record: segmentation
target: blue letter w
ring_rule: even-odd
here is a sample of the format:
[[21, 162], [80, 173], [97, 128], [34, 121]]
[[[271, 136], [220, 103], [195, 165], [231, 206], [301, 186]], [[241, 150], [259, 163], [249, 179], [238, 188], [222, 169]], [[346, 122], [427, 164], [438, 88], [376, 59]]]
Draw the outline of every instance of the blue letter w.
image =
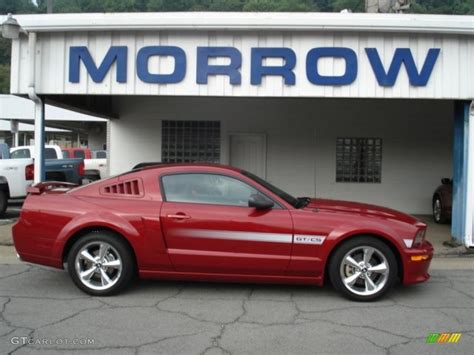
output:
[[125, 83], [127, 79], [127, 46], [114, 46], [109, 49], [99, 67], [97, 67], [86, 46], [78, 46], [76, 47], [70, 47], [69, 70], [69, 81], [73, 83], [78, 83], [80, 79], [80, 62], [82, 59], [87, 71], [94, 82], [98, 83], [103, 81], [110, 68], [115, 61], [117, 62], [116, 77], [117, 82], [121, 83]]
[[410, 49], [406, 48], [397, 48], [389, 68], [388, 73], [386, 72], [376, 48], [366, 48], [365, 50], [379, 85], [387, 87], [394, 86], [402, 64], [404, 64], [408, 75], [409, 81], [412, 86], [426, 86], [440, 52], [440, 48], [430, 48], [420, 73], [418, 70], [414, 60]]

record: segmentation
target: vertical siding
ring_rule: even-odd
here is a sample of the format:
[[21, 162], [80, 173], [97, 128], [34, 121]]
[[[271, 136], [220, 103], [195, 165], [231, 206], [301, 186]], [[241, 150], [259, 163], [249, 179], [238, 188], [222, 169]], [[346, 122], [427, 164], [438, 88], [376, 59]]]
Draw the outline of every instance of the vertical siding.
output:
[[[338, 32], [334, 33], [310, 32], [268, 32], [242, 31], [238, 32], [172, 31], [136, 32], [79, 32], [44, 34], [39, 35], [37, 55], [37, 86], [40, 94], [152, 95], [298, 97], [419, 98], [460, 99], [474, 99], [473, 73], [474, 45], [473, 37], [457, 35], [445, 36], [441, 35], [381, 33], [370, 34]], [[353, 49], [358, 55], [358, 77], [353, 84], [345, 86], [317, 86], [310, 83], [306, 76], [306, 55], [311, 48], [341, 46]], [[366, 47], [376, 47], [387, 69], [396, 48], [407, 47], [411, 49], [417, 64], [420, 69], [430, 48], [441, 47], [441, 53], [427, 86], [422, 88], [410, 86], [405, 69], [401, 70], [395, 86], [388, 88], [379, 86], [365, 52]], [[135, 62], [137, 51], [146, 45], [168, 45], [179, 46], [185, 50], [187, 58], [186, 76], [181, 83], [162, 85], [144, 83], [136, 77]], [[73, 84], [68, 81], [69, 47], [78, 45], [87, 46], [93, 57], [99, 64], [111, 45], [128, 45], [128, 83], [116, 83], [115, 64], [101, 83], [93, 83], [82, 64], [80, 69], [81, 83]], [[242, 52], [242, 84], [233, 86], [225, 76], [211, 76], [207, 85], [196, 85], [196, 50], [198, 46], [234, 46]], [[285, 86], [281, 77], [265, 77], [260, 86], [250, 85], [250, 52], [252, 47], [290, 47], [297, 53], [297, 63], [295, 68], [296, 86]], [[28, 53], [27, 40], [23, 38], [13, 42], [12, 59], [12, 80], [11, 89], [13, 93], [27, 93]], [[325, 58], [319, 61], [319, 72], [326, 75], [341, 75], [346, 67], [341, 59]], [[173, 70], [174, 60], [164, 57], [150, 59], [149, 68], [152, 73], [168, 73]], [[229, 59], [217, 58], [214, 63], [225, 64]], [[278, 63], [279, 59], [267, 59], [269, 65]]]

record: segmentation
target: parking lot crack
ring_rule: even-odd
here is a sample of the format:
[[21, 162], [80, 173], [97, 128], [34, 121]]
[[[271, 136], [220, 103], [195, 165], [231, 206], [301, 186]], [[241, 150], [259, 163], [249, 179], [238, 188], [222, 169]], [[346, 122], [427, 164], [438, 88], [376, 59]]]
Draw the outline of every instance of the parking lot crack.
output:
[[9, 278], [19, 276], [23, 274], [25, 274], [37, 268], [34, 267], [30, 265], [26, 265], [27, 268], [26, 269], [19, 272], [7, 275], [0, 277], [0, 280], [4, 280]]
[[[222, 322], [220, 325], [220, 330], [219, 334], [211, 339], [211, 345], [203, 351], [200, 355], [204, 355], [208, 351], [214, 348], [220, 349], [224, 354], [231, 354], [231, 352], [221, 346], [220, 342], [226, 331], [228, 327], [241, 321], [242, 318], [247, 315], [248, 311], [246, 307], [246, 303], [250, 300], [254, 292], [253, 288], [249, 290], [249, 291], [244, 299], [243, 298], [241, 306], [242, 310], [241, 314], [236, 317], [233, 321], [227, 322]], [[245, 321], [241, 323], [246, 323]]]
[[83, 309], [65, 317], [55, 321], [42, 325], [34, 329], [35, 332], [39, 330], [40, 329], [53, 326], [73, 318], [76, 317], [84, 312], [102, 309], [105, 307], [102, 303], [100, 306], [92, 307]]
[[189, 333], [177, 335], [170, 336], [162, 338], [156, 340], [141, 344], [139, 346], [135, 347], [135, 354], [139, 354], [140, 353], [140, 349], [146, 346], [155, 345], [156, 345], [165, 341], [181, 338], [193, 336], [198, 335], [204, 333], [202, 332], [192, 332], [194, 333]]
[[321, 318], [307, 318], [303, 317], [303, 319], [306, 319], [310, 321], [317, 321], [334, 325], [344, 327], [359, 329], [367, 329], [373, 331], [377, 331], [385, 334], [402, 338], [409, 340], [414, 338], [410, 337], [383, 329], [375, 327], [376, 326], [362, 325], [363, 324], [359, 325], [348, 324], [343, 322], [339, 322], [327, 319]]

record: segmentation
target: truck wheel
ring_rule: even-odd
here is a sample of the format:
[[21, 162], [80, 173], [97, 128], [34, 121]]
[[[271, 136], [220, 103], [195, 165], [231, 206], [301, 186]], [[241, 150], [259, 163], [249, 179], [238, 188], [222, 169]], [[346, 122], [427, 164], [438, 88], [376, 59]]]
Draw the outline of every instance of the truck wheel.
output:
[[395, 256], [391, 249], [382, 241], [372, 237], [365, 236], [351, 239], [340, 245], [331, 258], [329, 266], [329, 276], [333, 286], [347, 298], [357, 301], [372, 301], [378, 299], [390, 289], [396, 280], [398, 272], [397, 263]]
[[124, 242], [115, 234], [108, 232], [101, 231], [99, 232], [92, 232], [81, 238], [72, 246], [67, 259], [69, 273], [76, 286], [88, 294], [96, 296], [107, 296], [118, 293], [130, 284], [135, 273], [135, 264], [133, 255], [128, 245]]
[[0, 191], [0, 217], [3, 217], [6, 211], [8, 204], [8, 197], [6, 192], [4, 191]]

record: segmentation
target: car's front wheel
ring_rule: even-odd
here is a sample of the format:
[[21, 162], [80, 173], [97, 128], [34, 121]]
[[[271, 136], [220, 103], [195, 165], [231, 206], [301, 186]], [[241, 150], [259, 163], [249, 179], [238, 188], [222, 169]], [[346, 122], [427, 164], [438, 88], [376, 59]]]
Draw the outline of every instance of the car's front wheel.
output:
[[92, 232], [78, 240], [72, 247], [68, 255], [67, 261], [69, 274], [76, 285], [82, 290], [89, 294], [96, 296], [106, 296], [114, 294], [118, 292], [130, 284], [134, 274], [135, 268], [134, 258], [127, 244], [121, 240], [119, 236], [106, 232]]
[[391, 288], [396, 280], [398, 271], [396, 258], [393, 252], [385, 243], [378, 239], [373, 237], [356, 237], [345, 242], [339, 246], [330, 260], [329, 269], [329, 277], [334, 287], [346, 297], [352, 300], [359, 301], [372, 301], [379, 298]]

